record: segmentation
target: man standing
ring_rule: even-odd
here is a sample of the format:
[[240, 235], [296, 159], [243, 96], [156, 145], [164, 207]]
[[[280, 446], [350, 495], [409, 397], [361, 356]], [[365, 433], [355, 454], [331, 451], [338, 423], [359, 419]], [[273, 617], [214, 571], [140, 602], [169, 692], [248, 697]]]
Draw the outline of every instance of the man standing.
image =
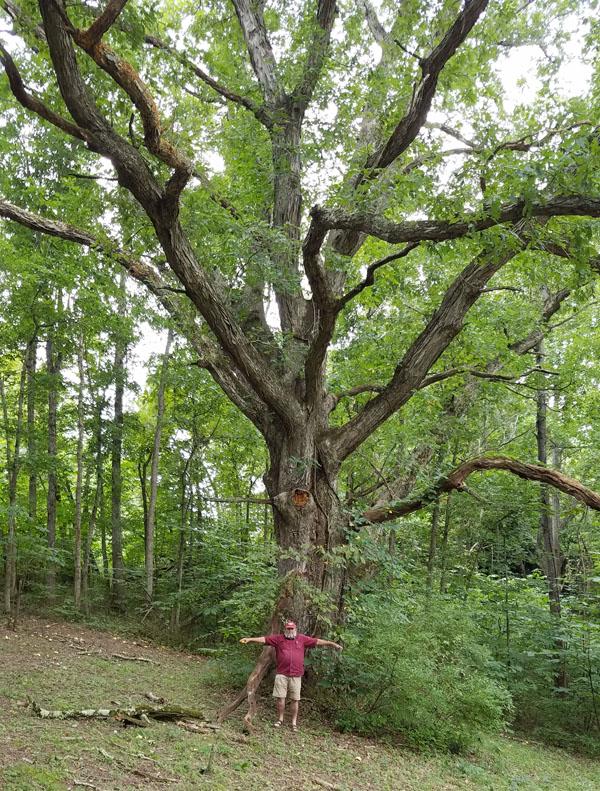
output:
[[240, 640], [241, 644], [254, 643], [265, 644], [274, 647], [276, 652], [276, 674], [272, 696], [276, 698], [278, 720], [274, 723], [275, 727], [279, 727], [283, 724], [286, 696], [290, 698], [290, 706], [292, 717], [291, 727], [294, 733], [297, 729], [297, 719], [301, 687], [301, 680], [304, 673], [304, 653], [306, 648], [328, 646], [338, 650], [342, 650], [342, 646], [334, 642], [312, 637], [302, 634], [298, 634], [296, 625], [292, 620], [285, 623], [283, 634], [275, 634], [259, 637], [245, 637]]

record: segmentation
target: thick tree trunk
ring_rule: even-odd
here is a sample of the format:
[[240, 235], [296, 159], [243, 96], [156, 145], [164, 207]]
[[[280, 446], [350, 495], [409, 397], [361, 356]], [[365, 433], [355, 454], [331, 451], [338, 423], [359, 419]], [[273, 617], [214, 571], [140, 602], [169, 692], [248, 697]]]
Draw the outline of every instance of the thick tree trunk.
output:
[[[336, 620], [341, 609], [342, 576], [338, 568], [329, 562], [329, 553], [342, 542], [344, 533], [342, 508], [335, 489], [339, 466], [319, 451], [314, 433], [311, 437], [310, 427], [305, 426], [293, 436], [287, 436], [282, 432], [269, 441], [270, 465], [264, 480], [267, 491], [273, 503], [275, 537], [279, 548], [278, 574], [283, 583], [267, 632], [280, 632], [283, 622], [290, 617], [296, 622], [301, 633], [320, 633], [320, 624]], [[219, 719], [223, 720], [247, 698], [249, 708], [245, 721], [250, 729], [256, 709], [256, 693], [274, 658], [273, 648], [264, 647], [243, 691], [219, 713]], [[327, 603], [323, 611], [324, 596]]]
[[[120, 609], [124, 608], [124, 596], [125, 574], [123, 556], [121, 515], [122, 481], [121, 461], [122, 457], [123, 417], [123, 406], [125, 371], [125, 361], [127, 346], [123, 339], [118, 337], [115, 342], [114, 373], [115, 391], [111, 451], [111, 543], [112, 565], [112, 603], [115, 608]], [[124, 317], [126, 308], [125, 287], [125, 273], [122, 272], [119, 285], [120, 291], [119, 315]]]
[[150, 479], [150, 496], [148, 505], [145, 550], [146, 596], [148, 603], [152, 603], [154, 588], [154, 539], [156, 506], [158, 487], [158, 470], [164, 413], [164, 398], [166, 386], [170, 350], [173, 338], [173, 331], [169, 328], [162, 364], [157, 396], [157, 413], [154, 437]]

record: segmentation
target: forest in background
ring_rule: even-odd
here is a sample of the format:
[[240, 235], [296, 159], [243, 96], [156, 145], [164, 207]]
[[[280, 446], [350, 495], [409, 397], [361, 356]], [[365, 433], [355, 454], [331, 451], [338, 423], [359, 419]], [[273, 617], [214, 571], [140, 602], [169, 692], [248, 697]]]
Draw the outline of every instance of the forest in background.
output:
[[[461, 751], [484, 732], [511, 725], [545, 740], [597, 754], [600, 741], [600, 495], [600, 339], [598, 331], [598, 109], [597, 26], [594, 3], [439, 3], [426, 14], [418, 3], [370, 5], [320, 2], [313, 7], [237, 2], [194, 14], [193, 4], [69, 3], [70, 30], [58, 3], [2, 3], [7, 26], [15, 29], [2, 46], [2, 183], [0, 253], [1, 496], [4, 609], [17, 626], [19, 608], [49, 607], [75, 619], [115, 612], [165, 640], [221, 656], [224, 680], [242, 687], [251, 667], [251, 652], [232, 645], [241, 635], [262, 633], [288, 615], [345, 643], [342, 656], [314, 655], [310, 667], [321, 705], [340, 727], [364, 733], [400, 732], [415, 746]], [[539, 47], [536, 99], [508, 111], [495, 66], [506, 48]], [[573, 39], [584, 44], [591, 80], [573, 97], [557, 90]], [[145, 335], [159, 339], [140, 388], [135, 353]], [[120, 54], [115, 71], [99, 43], [104, 35]], [[142, 91], [124, 75], [131, 60], [146, 81]], [[70, 89], [81, 84], [95, 97], [93, 111]], [[81, 53], [70, 61], [64, 37]], [[473, 476], [456, 474], [474, 458]], [[164, 118], [153, 116], [152, 93]]]

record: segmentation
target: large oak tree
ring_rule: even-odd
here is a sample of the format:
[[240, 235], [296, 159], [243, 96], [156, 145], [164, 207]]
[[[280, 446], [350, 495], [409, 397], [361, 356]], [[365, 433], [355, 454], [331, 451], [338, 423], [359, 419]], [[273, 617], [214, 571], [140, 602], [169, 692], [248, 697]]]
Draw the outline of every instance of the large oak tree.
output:
[[[444, 366], [444, 356], [464, 327], [466, 317], [500, 270], [518, 266], [522, 256], [536, 256], [567, 271], [572, 257], [598, 271], [591, 242], [600, 208], [597, 172], [599, 118], [582, 101], [546, 102], [529, 114], [505, 112], [495, 66], [505, 49], [527, 42], [558, 48], [558, 15], [586, 10], [583, 3], [548, 5], [542, 13], [527, 3], [447, 0], [435, 4], [350, 2], [211, 2], [198, 12], [195, 4], [164, 5], [159, 14], [122, 0], [104, 4], [42, 0], [38, 3], [1, 3], [16, 35], [7, 37], [0, 54], [15, 105], [27, 111], [21, 118], [24, 136], [34, 128], [57, 129], [71, 141], [73, 164], [95, 179], [105, 212], [94, 224], [86, 216], [84, 198], [65, 215], [15, 202], [10, 194], [0, 201], [0, 216], [112, 257], [153, 294], [227, 396], [258, 429], [268, 447], [270, 462], [264, 482], [273, 506], [282, 590], [272, 626], [283, 613], [296, 617], [304, 629], [314, 626], [313, 594], [329, 596], [334, 613], [341, 597], [339, 571], [327, 559], [343, 541], [348, 520], [337, 494], [337, 480], [342, 464], [421, 390], [453, 376], [502, 379], [493, 349], [482, 367]], [[359, 320], [339, 326], [383, 270], [414, 258], [418, 265], [448, 255], [443, 292], [383, 377], [377, 370], [344, 393], [331, 391], [329, 358], [334, 345], [361, 329]], [[599, 509], [600, 498], [581, 484], [542, 466], [498, 457], [472, 460], [442, 478], [426, 493], [410, 493], [411, 471], [403, 479], [403, 502], [379, 502], [365, 517], [374, 523], [403, 515], [464, 484], [466, 476], [477, 470], [501, 469], [557, 487]], [[512, 338], [511, 348], [517, 355], [533, 348], [566, 294], [558, 292], [543, 307], [538, 326]], [[128, 194], [136, 233], [120, 230], [114, 217], [123, 215], [123, 194]], [[272, 657], [266, 649], [247, 687], [251, 698]], [[364, 397], [346, 421], [336, 409], [341, 398]], [[545, 75], [550, 88], [561, 62], [559, 48]], [[88, 180], [70, 178], [71, 189], [87, 189]], [[415, 458], [428, 462], [434, 455], [426, 450]]]

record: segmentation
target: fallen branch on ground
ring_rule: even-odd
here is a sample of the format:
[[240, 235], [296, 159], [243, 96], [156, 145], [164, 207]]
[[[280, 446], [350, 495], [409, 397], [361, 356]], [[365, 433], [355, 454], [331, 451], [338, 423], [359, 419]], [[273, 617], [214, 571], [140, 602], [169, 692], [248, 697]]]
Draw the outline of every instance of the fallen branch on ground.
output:
[[38, 717], [45, 719], [113, 719], [127, 724], [131, 724], [143, 727], [148, 724], [144, 719], [160, 721], [180, 721], [183, 717], [202, 721], [207, 729], [209, 724], [202, 713], [198, 710], [177, 706], [167, 706], [155, 707], [144, 705], [133, 707], [111, 709], [107, 708], [50, 710], [44, 709], [34, 701], [30, 701], [31, 708]]
[[114, 658], [126, 661], [136, 661], [149, 663], [154, 664], [160, 664], [154, 660], [144, 657], [135, 656], [118, 654], [118, 653], [111, 654], [111, 658]]

